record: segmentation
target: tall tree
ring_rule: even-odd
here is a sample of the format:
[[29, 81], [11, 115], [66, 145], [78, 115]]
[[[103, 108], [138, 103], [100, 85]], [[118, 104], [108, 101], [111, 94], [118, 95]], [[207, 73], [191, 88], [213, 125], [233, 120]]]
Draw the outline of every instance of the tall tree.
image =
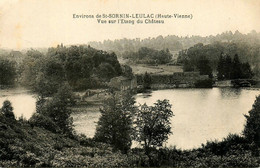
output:
[[225, 60], [223, 56], [223, 54], [222, 52], [219, 58], [217, 69], [217, 76], [219, 80], [223, 80], [225, 77], [225, 72], [224, 68], [225, 64]]
[[208, 75], [210, 78], [214, 76], [212, 74], [212, 69], [210, 65], [210, 63], [208, 59], [204, 57], [201, 57], [199, 60], [198, 64], [197, 66], [201, 75]]
[[246, 122], [245, 127], [243, 133], [248, 141], [251, 143], [255, 143], [255, 146], [256, 144], [259, 149], [260, 145], [260, 95], [258, 96], [257, 96], [255, 101], [251, 110], [250, 110], [248, 115], [245, 115], [246, 119]]
[[132, 135], [133, 131], [132, 124], [132, 118], [135, 112], [136, 107], [134, 105], [135, 102], [133, 98], [130, 93], [125, 93], [122, 97], [114, 92], [111, 92], [112, 96], [108, 99], [106, 100], [104, 105], [102, 109], [100, 109], [101, 115], [99, 119], [94, 139], [95, 138], [98, 142], [99, 141], [111, 144], [114, 148], [116, 150], [120, 150], [124, 153], [128, 153], [126, 152], [130, 149], [132, 142]]
[[232, 65], [232, 79], [237, 79], [241, 78], [242, 73], [241, 68], [241, 63], [237, 54], [235, 54]]
[[140, 107], [136, 114], [135, 123], [134, 121], [135, 127], [135, 140], [139, 142], [144, 148], [146, 154], [149, 158], [150, 163], [151, 162], [151, 158], [150, 153], [152, 148], [161, 147], [166, 140], [168, 139], [168, 135], [172, 133], [171, 130], [171, 118], [173, 115], [173, 113], [171, 109], [171, 105], [168, 100], [159, 100], [153, 105], [155, 106], [148, 106], [145, 104]]
[[74, 98], [73, 92], [68, 84], [63, 84], [53, 96], [52, 98], [45, 101], [41, 99], [37, 102], [37, 112], [41, 115], [49, 117], [58, 127], [62, 132], [68, 135], [72, 135], [73, 131], [73, 119], [71, 116], [72, 111], [69, 107], [75, 103]]
[[12, 61], [6, 60], [8, 59], [2, 59], [1, 57], [0, 62], [0, 85], [10, 85], [14, 84], [16, 75], [15, 63]]
[[151, 89], [151, 86], [152, 82], [150, 74], [149, 75], [146, 71], [143, 77], [142, 76], [143, 84], [143, 88], [146, 89]]
[[230, 79], [232, 74], [232, 60], [230, 56], [228, 54], [225, 59], [224, 66], [224, 75], [225, 79]]
[[251, 67], [247, 61], [246, 63], [242, 63], [241, 67], [241, 71], [242, 73], [241, 77], [246, 79], [247, 78], [248, 79], [249, 77], [249, 79], [253, 77], [253, 73], [251, 69]]

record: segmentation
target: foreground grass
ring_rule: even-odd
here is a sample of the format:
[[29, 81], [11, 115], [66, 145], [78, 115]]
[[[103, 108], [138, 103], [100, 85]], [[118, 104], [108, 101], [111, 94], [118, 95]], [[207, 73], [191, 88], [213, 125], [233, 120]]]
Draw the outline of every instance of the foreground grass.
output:
[[68, 137], [64, 135], [55, 134], [42, 128], [36, 127], [32, 128], [29, 124], [23, 121], [9, 120], [0, 115], [0, 167], [26, 167], [30, 166], [51, 167], [77, 167], [75, 166], [102, 167], [129, 166], [127, 161], [127, 156], [123, 155], [119, 152], [114, 152], [110, 146], [102, 143], [96, 143], [82, 136]]

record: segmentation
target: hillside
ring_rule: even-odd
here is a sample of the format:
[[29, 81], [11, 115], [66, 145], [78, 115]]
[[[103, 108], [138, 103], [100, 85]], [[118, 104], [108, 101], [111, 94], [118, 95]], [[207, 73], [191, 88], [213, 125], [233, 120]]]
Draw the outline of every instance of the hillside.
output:
[[0, 116], [0, 167], [26, 167], [30, 166], [51, 167], [74, 167], [78, 166], [99, 167], [104, 167], [127, 166], [126, 156], [118, 152], [112, 152], [112, 148], [105, 144], [96, 143], [82, 136], [77, 136], [70, 138], [60, 134], [55, 134], [42, 128], [30, 126], [27, 121], [20, 120], [20, 121], [9, 119], [3, 116]]
[[146, 47], [157, 50], [163, 50], [167, 48], [172, 52], [177, 52], [181, 50], [187, 49], [193, 46], [198, 43], [203, 43], [204, 45], [211, 44], [215, 42], [244, 42], [248, 43], [253, 44], [259, 43], [260, 37], [260, 33], [253, 30], [247, 34], [243, 34], [238, 31], [233, 32], [229, 31], [224, 32], [220, 34], [207, 36], [204, 37], [196, 35], [182, 37], [182, 36], [171, 35], [165, 36], [150, 37], [143, 39], [138, 38], [132, 39], [117, 39], [113, 41], [111, 40], [106, 40], [102, 42], [89, 42], [88, 44], [95, 48], [107, 51], [111, 51], [115, 52], [118, 56], [122, 56], [123, 53], [128, 52], [135, 52], [142, 47]]

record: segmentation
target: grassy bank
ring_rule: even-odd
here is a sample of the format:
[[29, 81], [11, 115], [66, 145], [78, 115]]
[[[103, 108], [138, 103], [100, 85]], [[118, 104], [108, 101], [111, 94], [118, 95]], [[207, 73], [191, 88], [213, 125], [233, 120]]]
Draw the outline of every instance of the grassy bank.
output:
[[123, 155], [119, 152], [114, 152], [110, 146], [105, 144], [95, 142], [83, 136], [68, 137], [61, 134], [56, 134], [39, 127], [31, 127], [27, 121], [22, 121], [11, 120], [1, 116], [0, 119], [0, 167], [27, 167], [31, 166], [50, 167], [77, 167], [75, 166], [99, 167], [129, 166], [128, 164], [126, 155]]

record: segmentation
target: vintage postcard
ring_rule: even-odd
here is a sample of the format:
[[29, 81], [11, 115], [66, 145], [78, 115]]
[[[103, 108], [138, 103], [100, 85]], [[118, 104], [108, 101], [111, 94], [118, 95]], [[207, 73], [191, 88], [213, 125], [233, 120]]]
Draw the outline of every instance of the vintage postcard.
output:
[[252, 0], [105, 0], [0, 0], [0, 167], [178, 167], [260, 167], [260, 0]]

